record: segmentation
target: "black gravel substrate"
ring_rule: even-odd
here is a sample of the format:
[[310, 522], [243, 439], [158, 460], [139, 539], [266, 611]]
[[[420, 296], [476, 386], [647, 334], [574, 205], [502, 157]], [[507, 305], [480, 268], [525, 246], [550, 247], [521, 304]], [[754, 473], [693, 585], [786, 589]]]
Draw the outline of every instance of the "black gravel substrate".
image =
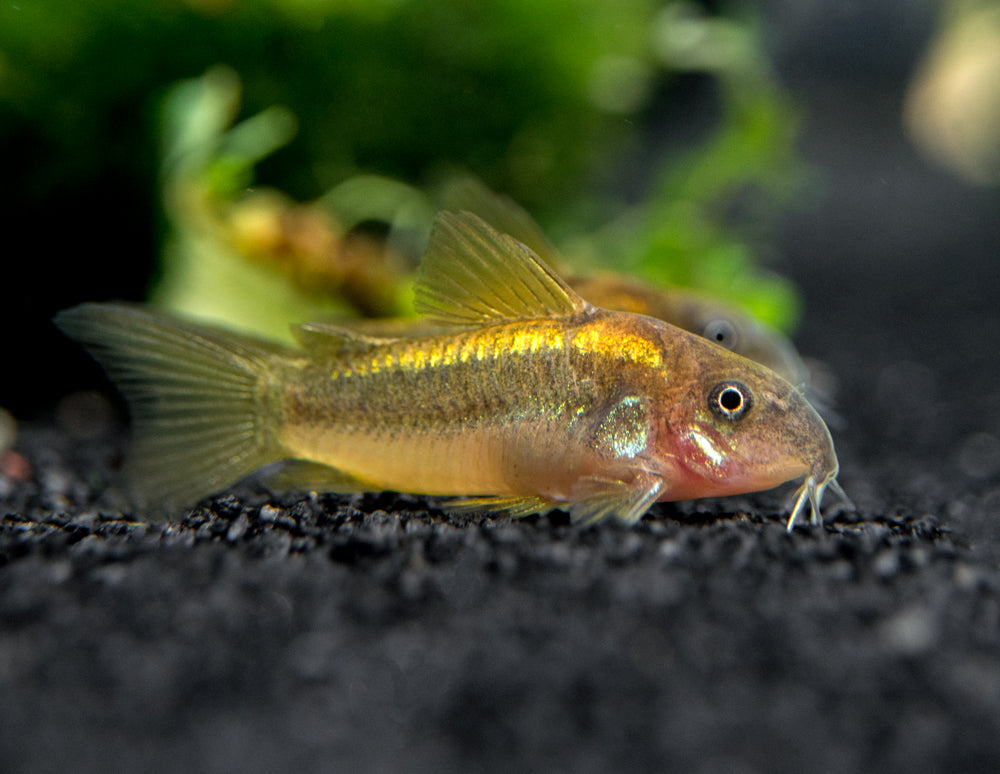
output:
[[290, 769], [351, 771], [668, 770], [703, 771], [986, 770], [998, 761], [1000, 725], [1000, 573], [937, 513], [845, 514], [821, 529], [801, 529], [789, 536], [774, 512], [754, 507], [719, 514], [665, 510], [632, 530], [611, 525], [576, 530], [559, 518], [455, 523], [411, 497], [273, 497], [243, 491], [206, 503], [172, 524], [135, 523], [92, 501], [92, 471], [113, 455], [99, 442], [72, 449], [56, 435], [28, 433], [24, 453], [45, 465], [42, 484], [18, 483], [5, 498], [18, 505], [4, 520], [0, 543], [0, 681], [5, 709], [0, 741], [5, 771], [269, 771]]

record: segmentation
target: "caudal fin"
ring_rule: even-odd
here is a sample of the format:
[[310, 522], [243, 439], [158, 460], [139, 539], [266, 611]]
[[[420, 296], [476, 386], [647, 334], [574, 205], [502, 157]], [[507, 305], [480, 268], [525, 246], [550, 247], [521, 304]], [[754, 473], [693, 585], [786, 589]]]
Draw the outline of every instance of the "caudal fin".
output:
[[266, 376], [272, 350], [267, 344], [229, 333], [184, 322], [145, 309], [121, 304], [84, 304], [58, 313], [53, 321], [67, 335], [81, 344], [100, 363], [127, 400], [132, 417], [133, 445], [127, 469], [136, 494], [143, 505], [165, 507], [190, 504], [281, 456], [268, 419]]

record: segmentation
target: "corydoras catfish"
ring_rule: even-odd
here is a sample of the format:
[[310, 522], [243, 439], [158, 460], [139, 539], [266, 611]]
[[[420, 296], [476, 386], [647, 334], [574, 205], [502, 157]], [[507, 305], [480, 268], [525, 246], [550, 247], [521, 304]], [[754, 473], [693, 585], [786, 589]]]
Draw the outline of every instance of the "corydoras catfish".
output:
[[90, 351], [117, 384], [130, 404], [134, 436], [131, 471], [137, 494], [148, 503], [175, 505], [196, 500], [269, 463], [288, 459], [308, 468], [312, 488], [343, 492], [392, 490], [439, 496], [475, 496], [457, 505], [521, 516], [562, 507], [577, 522], [588, 523], [611, 517], [634, 523], [658, 500], [678, 500], [762, 490], [802, 477], [788, 525], [790, 530], [809, 501], [814, 524], [819, 521], [822, 492], [834, 483], [839, 467], [828, 429], [797, 388], [767, 368], [658, 319], [595, 308], [578, 295], [522, 243], [496, 231], [474, 214], [439, 214], [417, 277], [416, 306], [429, 322], [426, 332], [396, 338], [367, 336], [346, 328], [316, 323], [297, 328], [298, 348], [285, 348], [123, 304], [85, 304], [58, 314], [56, 324]]

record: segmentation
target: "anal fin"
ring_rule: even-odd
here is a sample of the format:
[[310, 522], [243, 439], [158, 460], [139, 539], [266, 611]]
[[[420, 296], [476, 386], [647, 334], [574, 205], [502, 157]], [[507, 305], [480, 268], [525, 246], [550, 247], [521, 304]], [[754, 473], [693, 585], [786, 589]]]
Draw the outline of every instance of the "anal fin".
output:
[[298, 459], [289, 459], [283, 461], [276, 470], [263, 477], [261, 482], [275, 492], [294, 491], [305, 491], [351, 493], [379, 491], [384, 488], [377, 483], [359, 478], [336, 468], [313, 461]]

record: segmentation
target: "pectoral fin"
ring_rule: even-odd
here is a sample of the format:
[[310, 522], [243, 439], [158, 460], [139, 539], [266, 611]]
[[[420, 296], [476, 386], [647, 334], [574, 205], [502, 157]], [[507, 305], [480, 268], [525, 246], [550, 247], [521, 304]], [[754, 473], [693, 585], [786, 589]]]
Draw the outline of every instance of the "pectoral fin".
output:
[[592, 524], [607, 518], [615, 518], [631, 525], [640, 519], [663, 491], [665, 483], [661, 476], [647, 471], [641, 471], [628, 481], [595, 477], [581, 478], [573, 488], [572, 499], [568, 503], [541, 496], [504, 496], [465, 498], [448, 502], [444, 508], [453, 513], [491, 512], [514, 518], [521, 518], [535, 514], [543, 514], [555, 509], [568, 510], [574, 523], [584, 525]]
[[590, 524], [612, 517], [629, 524], [637, 522], [657, 499], [665, 486], [662, 476], [642, 470], [630, 481], [592, 477], [581, 478], [573, 488], [569, 510], [573, 523]]

